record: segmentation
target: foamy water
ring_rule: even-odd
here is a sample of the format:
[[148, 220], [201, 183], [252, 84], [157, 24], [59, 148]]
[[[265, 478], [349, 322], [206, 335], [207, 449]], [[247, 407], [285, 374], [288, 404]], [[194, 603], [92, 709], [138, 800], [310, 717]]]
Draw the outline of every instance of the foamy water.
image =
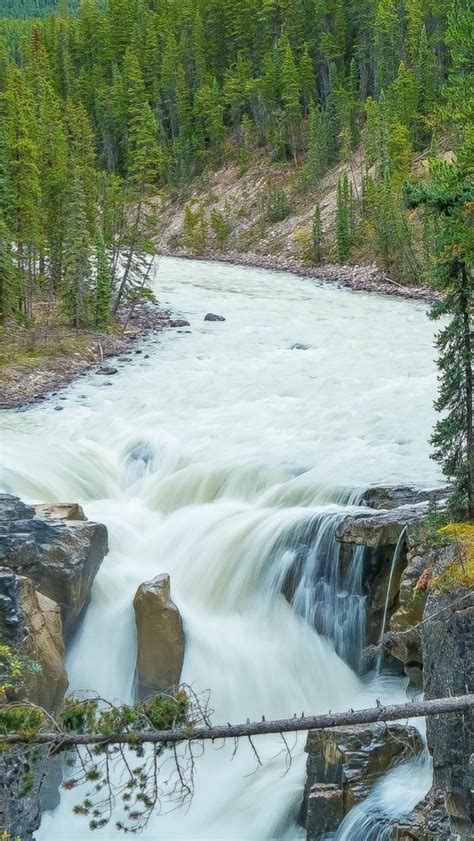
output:
[[[170, 574], [173, 597], [182, 614], [187, 635], [183, 679], [200, 691], [210, 688], [214, 722], [276, 717], [370, 705], [376, 697], [396, 701], [404, 696], [404, 684], [381, 676], [373, 686], [362, 682], [334, 650], [345, 651], [339, 628], [355, 625], [350, 611], [323, 626], [330, 639], [321, 638], [307, 621], [314, 613], [317, 586], [307, 571], [319, 550], [314, 540], [305, 559], [306, 568], [292, 607], [280, 593], [281, 574], [301, 550], [301, 535], [312, 535], [312, 524], [344, 514], [357, 501], [359, 488], [376, 483], [412, 482], [423, 487], [440, 479], [428, 452], [436, 379], [433, 357], [433, 327], [420, 304], [320, 286], [287, 274], [166, 258], [159, 260], [155, 285], [160, 301], [191, 321], [191, 333], [171, 331], [141, 343], [143, 351], [111, 378], [88, 375], [43, 406], [24, 412], [1, 413], [2, 486], [33, 501], [83, 501], [87, 515], [108, 525], [111, 550], [96, 579], [86, 620], [68, 655], [67, 664], [72, 689], [94, 688], [106, 697], [132, 700], [136, 645], [131, 601], [139, 584], [164, 571]], [[209, 746], [197, 764], [195, 795], [189, 811], [154, 817], [141, 837], [149, 839], [261, 839], [299, 837], [294, 821], [304, 781], [304, 739], [300, 739], [288, 770], [280, 739], [265, 737], [258, 742], [264, 764], [256, 770], [254, 755], [245, 743], [231, 762], [232, 745], [220, 752]], [[78, 794], [67, 793], [55, 813], [45, 815], [37, 839], [89, 839], [86, 821], [70, 815]], [[339, 583], [332, 582], [318, 596], [329, 606]], [[203, 322], [207, 310], [225, 315], [225, 323]], [[118, 837], [112, 827], [95, 834], [100, 840]], [[294, 343], [308, 344], [308, 350], [290, 349]]]

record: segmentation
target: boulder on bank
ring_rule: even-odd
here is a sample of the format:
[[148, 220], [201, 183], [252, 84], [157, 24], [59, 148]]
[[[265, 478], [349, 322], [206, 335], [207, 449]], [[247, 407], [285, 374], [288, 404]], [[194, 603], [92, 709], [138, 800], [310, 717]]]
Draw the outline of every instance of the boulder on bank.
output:
[[222, 316], [217, 314], [211, 313], [207, 313], [204, 318], [204, 321], [215, 322], [224, 322], [226, 319]]
[[68, 684], [68, 680], [63, 659], [64, 647], [60, 609], [56, 603], [35, 590], [32, 581], [25, 577], [17, 575], [10, 570], [1, 567], [0, 572], [0, 639], [14, 649], [22, 652], [38, 665], [39, 669], [26, 677], [25, 689], [28, 699], [49, 711], [55, 711], [62, 703]]
[[184, 633], [182, 620], [178, 609], [171, 599], [169, 574], [162, 574], [140, 586], [134, 598], [134, 606], [137, 634], [137, 674], [140, 697], [158, 693], [179, 684], [184, 658]]
[[[68, 513], [68, 517], [55, 518], [51, 513], [55, 506], [49, 508], [50, 514], [43, 512], [38, 516], [34, 508], [25, 505], [15, 497], [8, 495], [0, 495], [0, 565], [11, 569], [17, 575], [31, 579], [36, 590], [60, 606], [64, 633], [66, 639], [74, 632], [88, 602], [93, 581], [108, 550], [106, 526], [81, 519], [72, 521], [73, 506], [66, 506], [62, 514]], [[76, 514], [83, 517], [82, 509], [78, 506]]]
[[169, 322], [169, 326], [172, 328], [181, 328], [190, 327], [190, 322], [184, 319], [176, 319]]
[[308, 754], [307, 767], [307, 779], [301, 817], [307, 833], [307, 841], [321, 841], [327, 832], [335, 830], [350, 809], [365, 799], [374, 785], [394, 764], [418, 755], [423, 749], [423, 741], [415, 727], [394, 724], [389, 727], [382, 723], [309, 732], [305, 749]]

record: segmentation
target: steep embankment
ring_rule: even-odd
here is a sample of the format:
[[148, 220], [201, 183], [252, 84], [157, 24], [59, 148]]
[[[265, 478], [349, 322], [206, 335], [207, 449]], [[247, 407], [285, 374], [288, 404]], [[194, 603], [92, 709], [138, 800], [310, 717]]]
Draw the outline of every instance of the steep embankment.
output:
[[[432, 298], [433, 292], [425, 286], [400, 284], [378, 265], [368, 238], [359, 232], [350, 264], [337, 265], [335, 249], [335, 224], [338, 182], [342, 176], [347, 175], [357, 207], [361, 203], [363, 181], [366, 170], [363, 154], [359, 151], [353, 157], [329, 171], [317, 187], [311, 190], [302, 190], [300, 173], [292, 163], [276, 164], [261, 155], [246, 169], [232, 163], [215, 172], [209, 172], [195, 180], [187, 192], [178, 198], [165, 197], [161, 199], [160, 215], [161, 224], [157, 240], [159, 251], [164, 254], [188, 257], [223, 260], [232, 263], [289, 271], [339, 283], [354, 289], [428, 300]], [[324, 257], [321, 265], [315, 265], [312, 250], [312, 225], [316, 203], [320, 206]], [[188, 226], [186, 219], [187, 209], [195, 217]]]

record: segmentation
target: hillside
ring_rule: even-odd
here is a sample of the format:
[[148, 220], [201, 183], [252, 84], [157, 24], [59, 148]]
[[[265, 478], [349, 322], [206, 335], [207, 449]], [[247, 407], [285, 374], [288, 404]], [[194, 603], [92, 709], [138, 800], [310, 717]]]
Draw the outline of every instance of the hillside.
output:
[[[301, 172], [292, 163], [272, 164], [261, 153], [245, 171], [235, 163], [196, 179], [182, 197], [163, 196], [159, 201], [159, 220], [158, 249], [162, 253], [222, 260], [271, 268], [281, 268], [338, 281], [355, 288], [430, 298], [422, 265], [422, 225], [415, 215], [411, 216], [412, 237], [421, 262], [406, 283], [400, 284], [392, 274], [389, 266], [383, 266], [371, 230], [360, 219], [364, 180], [368, 169], [361, 149], [347, 161], [339, 164], [327, 173], [315, 189], [301, 190]], [[345, 176], [348, 181], [356, 202], [357, 233], [354, 238], [350, 259], [343, 265], [338, 263], [336, 236], [338, 184]], [[321, 260], [317, 260], [314, 252], [313, 235], [315, 207], [319, 207], [321, 214]], [[272, 219], [272, 201], [284, 195], [285, 200], [280, 219]], [[418, 155], [412, 162], [412, 175], [417, 176], [426, 166], [426, 155]], [[194, 227], [185, 220], [190, 211], [196, 220]]]

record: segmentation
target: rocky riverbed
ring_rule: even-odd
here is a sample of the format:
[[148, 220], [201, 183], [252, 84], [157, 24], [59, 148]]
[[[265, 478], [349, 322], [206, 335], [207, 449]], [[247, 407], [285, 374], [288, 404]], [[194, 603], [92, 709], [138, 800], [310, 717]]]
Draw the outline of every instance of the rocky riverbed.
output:
[[[78, 331], [71, 337], [71, 330], [65, 338], [65, 328], [49, 327], [46, 340], [42, 335], [45, 331], [39, 330], [38, 336], [32, 337], [33, 328], [27, 331], [31, 336], [25, 336], [23, 341], [29, 346], [33, 341], [31, 353], [20, 353], [18, 359], [6, 363], [0, 369], [0, 409], [13, 409], [24, 408], [41, 402], [64, 388], [77, 378], [84, 376], [96, 368], [98, 376], [109, 376], [115, 372], [114, 365], [110, 362], [117, 356], [131, 352], [141, 352], [137, 345], [139, 341], [154, 332], [160, 332], [174, 325], [170, 312], [147, 302], [142, 302], [136, 306], [129, 320], [130, 312], [124, 310], [118, 312], [116, 329], [108, 333]], [[1, 344], [11, 345], [8, 329], [4, 327]], [[21, 332], [20, 328], [15, 327], [15, 333]]]

